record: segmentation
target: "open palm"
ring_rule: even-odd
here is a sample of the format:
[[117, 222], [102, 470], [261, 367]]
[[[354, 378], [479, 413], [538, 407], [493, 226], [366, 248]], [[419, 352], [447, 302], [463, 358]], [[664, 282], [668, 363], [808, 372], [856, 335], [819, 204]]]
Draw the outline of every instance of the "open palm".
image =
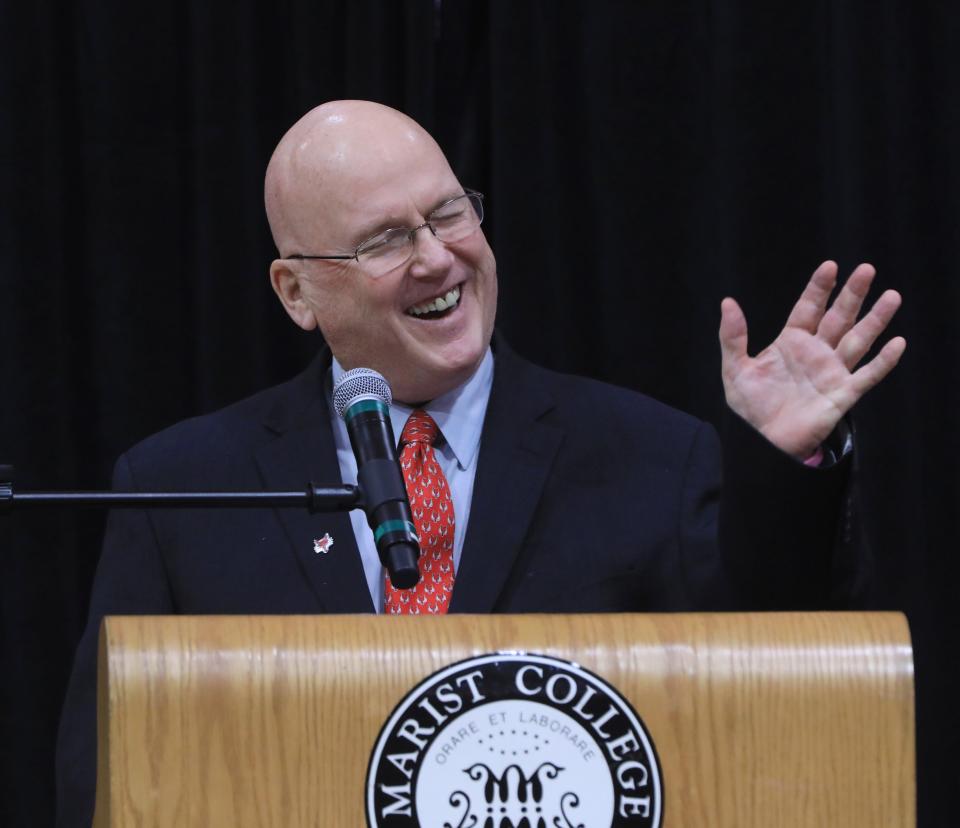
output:
[[873, 359], [857, 369], [858, 365], [888, 325], [902, 300], [896, 291], [886, 290], [862, 319], [856, 320], [876, 272], [870, 264], [858, 265], [828, 310], [827, 305], [837, 279], [837, 264], [827, 260], [816, 269], [777, 339], [753, 358], [747, 354], [747, 323], [737, 302], [729, 297], [721, 303], [720, 339], [722, 352], [722, 373], [727, 402], [733, 410], [780, 449], [802, 460], [812, 455], [856, 402], [894, 368], [907, 346], [902, 336], [890, 339]]

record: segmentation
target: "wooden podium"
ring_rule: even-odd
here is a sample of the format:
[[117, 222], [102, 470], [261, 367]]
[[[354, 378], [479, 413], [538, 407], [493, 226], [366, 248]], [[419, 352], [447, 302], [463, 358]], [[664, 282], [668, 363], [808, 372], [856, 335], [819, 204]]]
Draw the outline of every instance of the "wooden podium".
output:
[[[431, 675], [483, 653], [536, 654], [576, 663], [618, 691], [641, 719], [659, 762], [661, 824], [672, 827], [915, 826], [915, 756], [912, 651], [905, 619], [899, 613], [449, 616], [443, 617], [289, 616], [107, 617], [100, 634], [99, 757], [95, 826], [362, 826], [368, 824], [368, 766], [384, 727], [403, 699]], [[570, 761], [553, 764], [601, 767], [601, 761], [626, 754], [625, 742], [602, 742], [594, 713], [566, 732], [548, 714], [523, 729], [525, 754], [549, 739]], [[457, 684], [474, 713], [432, 746], [431, 767], [505, 744], [486, 720], [476, 679]], [[570, 702], [556, 720], [575, 721], [599, 696], [570, 676], [553, 681], [552, 701]], [[545, 672], [534, 664], [515, 674], [522, 697], [513, 704], [523, 722], [523, 711], [549, 702]], [[440, 730], [439, 722], [464, 701], [414, 704], [418, 716], [434, 715], [438, 727], [412, 726], [406, 740], [427, 749], [425, 735]], [[411, 825], [395, 795], [380, 825]], [[611, 778], [629, 788], [638, 777], [620, 765]], [[590, 827], [610, 820], [585, 814], [569, 823]], [[586, 784], [575, 767], [562, 778], [574, 784]], [[623, 818], [617, 825], [647, 825], [640, 817]], [[415, 760], [389, 758], [402, 772]], [[452, 769], [453, 779], [466, 779], [466, 768]], [[451, 791], [436, 788], [445, 803]]]

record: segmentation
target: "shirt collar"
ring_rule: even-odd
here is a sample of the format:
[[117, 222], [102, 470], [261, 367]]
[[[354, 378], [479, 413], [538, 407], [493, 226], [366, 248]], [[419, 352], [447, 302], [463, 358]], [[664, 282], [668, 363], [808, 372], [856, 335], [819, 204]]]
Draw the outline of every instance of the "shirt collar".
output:
[[[461, 471], [472, 466], [478, 452], [485, 413], [492, 387], [494, 362], [489, 346], [478, 368], [465, 383], [428, 403], [423, 408], [436, 422]], [[398, 439], [413, 408], [400, 402], [394, 402], [390, 409], [391, 422], [394, 433]], [[345, 371], [334, 356], [332, 363], [332, 378], [334, 387]]]

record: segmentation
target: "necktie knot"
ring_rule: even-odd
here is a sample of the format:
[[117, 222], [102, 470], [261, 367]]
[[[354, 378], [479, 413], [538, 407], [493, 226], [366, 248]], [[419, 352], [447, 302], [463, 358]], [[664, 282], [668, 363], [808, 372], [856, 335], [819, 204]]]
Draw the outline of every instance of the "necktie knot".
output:
[[416, 409], [409, 416], [403, 429], [400, 440], [401, 446], [413, 443], [424, 443], [430, 445], [434, 444], [439, 433], [439, 429], [436, 423], [428, 413], [421, 409]]

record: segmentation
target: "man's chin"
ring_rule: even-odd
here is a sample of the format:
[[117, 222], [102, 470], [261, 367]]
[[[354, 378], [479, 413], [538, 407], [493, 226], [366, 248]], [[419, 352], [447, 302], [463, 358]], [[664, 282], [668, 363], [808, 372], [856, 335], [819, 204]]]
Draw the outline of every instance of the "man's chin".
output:
[[[471, 347], [453, 348], [448, 347], [439, 352], [422, 355], [424, 358], [417, 360], [413, 359], [395, 373], [395, 378], [391, 383], [393, 395], [397, 400], [410, 403], [417, 403], [431, 400], [448, 393], [469, 380], [480, 364], [486, 351], [487, 343], [476, 342]], [[411, 365], [419, 366], [417, 370], [410, 370]]]

